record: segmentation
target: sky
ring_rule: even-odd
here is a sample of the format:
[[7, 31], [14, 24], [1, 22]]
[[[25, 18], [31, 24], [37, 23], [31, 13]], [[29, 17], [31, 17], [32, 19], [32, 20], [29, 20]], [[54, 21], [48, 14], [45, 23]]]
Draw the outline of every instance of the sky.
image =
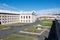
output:
[[36, 11], [49, 9], [55, 9], [60, 8], [60, 0], [0, 0], [0, 9], [15, 10], [18, 11]]

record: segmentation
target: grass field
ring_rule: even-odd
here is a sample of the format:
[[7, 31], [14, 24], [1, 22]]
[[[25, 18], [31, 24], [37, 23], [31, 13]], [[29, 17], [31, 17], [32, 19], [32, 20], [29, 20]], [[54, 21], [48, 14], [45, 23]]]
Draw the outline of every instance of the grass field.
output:
[[0, 25], [0, 29], [7, 28], [9, 26], [4, 25]]
[[11, 24], [7, 24], [7, 26], [19, 26], [27, 24], [28, 23], [15, 23]]
[[26, 36], [21, 35], [17, 35], [13, 34], [14, 35], [10, 35], [2, 39], [5, 40], [35, 40], [35, 38]]
[[13, 24], [1, 25], [0, 24], [0, 29], [6, 28], [9, 27], [19, 26], [26, 25], [26, 23], [13, 23]]
[[52, 23], [52, 20], [41, 20], [40, 23], [40, 25], [45, 26], [47, 26], [51, 27]]
[[43, 30], [44, 29], [39, 30], [35, 28], [37, 27], [30, 27], [25, 29], [22, 31], [27, 32], [37, 33], [41, 33]]

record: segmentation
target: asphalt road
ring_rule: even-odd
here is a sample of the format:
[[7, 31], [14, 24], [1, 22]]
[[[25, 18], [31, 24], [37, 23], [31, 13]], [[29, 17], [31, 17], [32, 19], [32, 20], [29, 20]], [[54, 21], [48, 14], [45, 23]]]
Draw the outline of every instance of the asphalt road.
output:
[[[2, 38], [6, 37], [11, 34], [16, 34], [21, 35], [30, 36], [38, 38], [38, 40], [44, 40], [40, 38], [42, 38], [42, 36], [45, 36], [43, 34], [48, 33], [48, 31], [44, 33], [41, 35], [37, 35], [27, 34], [20, 33], [18, 32], [24, 29], [32, 26], [33, 25], [39, 24], [39, 21], [34, 22], [36, 23], [27, 24], [22, 26], [14, 27], [10, 27], [9, 29], [1, 30], [0, 31], [0, 39], [4, 39]], [[48, 34], [46, 34], [46, 35], [47, 35]]]

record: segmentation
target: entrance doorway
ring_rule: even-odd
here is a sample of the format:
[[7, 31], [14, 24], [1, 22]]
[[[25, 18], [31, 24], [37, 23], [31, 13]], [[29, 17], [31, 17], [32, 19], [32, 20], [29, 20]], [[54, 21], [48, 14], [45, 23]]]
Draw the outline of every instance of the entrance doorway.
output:
[[1, 21], [0, 24], [1, 26]]

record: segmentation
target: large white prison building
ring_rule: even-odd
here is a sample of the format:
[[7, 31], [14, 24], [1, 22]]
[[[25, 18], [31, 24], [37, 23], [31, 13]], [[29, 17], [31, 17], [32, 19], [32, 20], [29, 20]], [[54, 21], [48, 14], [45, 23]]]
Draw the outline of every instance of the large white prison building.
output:
[[23, 13], [17, 12], [11, 12], [3, 11], [5, 12], [0, 12], [0, 24], [3, 25], [8, 24], [21, 22], [22, 23], [32, 23], [36, 21], [36, 19], [35, 12], [21, 12]]

